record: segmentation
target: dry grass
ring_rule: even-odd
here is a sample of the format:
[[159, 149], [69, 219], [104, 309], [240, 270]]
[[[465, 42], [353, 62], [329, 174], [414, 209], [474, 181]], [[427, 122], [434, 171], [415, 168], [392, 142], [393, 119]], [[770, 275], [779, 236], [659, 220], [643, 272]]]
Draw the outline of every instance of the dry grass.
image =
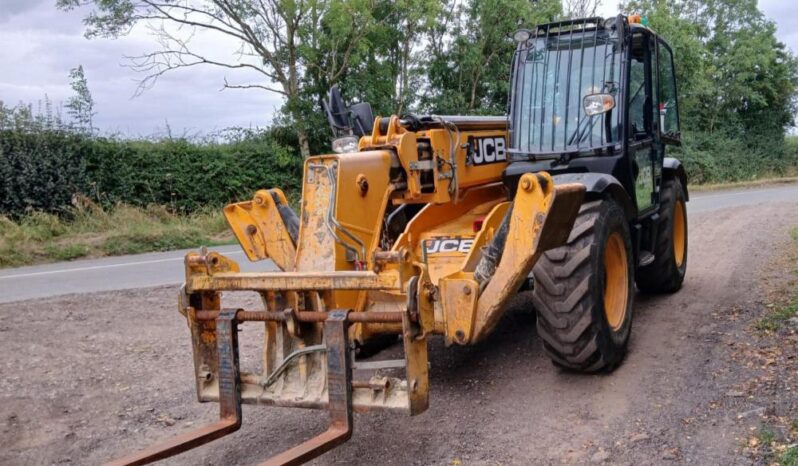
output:
[[[770, 311], [755, 325], [757, 329], [763, 331], [775, 332], [781, 329], [785, 324], [798, 315], [798, 291], [791, 287], [784, 291], [785, 296], [782, 302], [769, 304]], [[791, 229], [791, 236], [793, 240], [793, 249], [789, 253], [792, 258], [798, 259], [798, 228]], [[798, 278], [798, 266], [790, 271], [795, 278], [789, 282], [791, 284], [795, 283]]]
[[783, 177], [764, 177], [756, 180], [732, 182], [712, 184], [701, 184], [689, 185], [689, 191], [694, 192], [715, 191], [719, 190], [741, 188], [751, 188], [783, 184], [798, 183], [798, 176], [787, 176]]
[[229, 243], [233, 241], [220, 209], [204, 211], [185, 216], [172, 214], [159, 205], [142, 208], [120, 205], [109, 212], [95, 206], [71, 211], [68, 221], [51, 214], [35, 212], [16, 222], [0, 215], [0, 267], [9, 267], [81, 258], [140, 253]]

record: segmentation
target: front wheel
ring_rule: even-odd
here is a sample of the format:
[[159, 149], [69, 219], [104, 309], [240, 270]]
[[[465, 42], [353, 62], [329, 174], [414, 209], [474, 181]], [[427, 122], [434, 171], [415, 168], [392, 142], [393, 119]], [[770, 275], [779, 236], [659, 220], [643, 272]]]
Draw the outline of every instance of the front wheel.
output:
[[615, 368], [625, 357], [632, 322], [634, 291], [633, 257], [629, 227], [621, 207], [614, 201], [606, 199], [589, 202], [582, 206], [566, 245], [544, 253], [533, 270], [535, 281], [533, 292], [533, 302], [537, 312], [537, 330], [544, 343], [544, 348], [555, 364], [565, 368], [585, 372], [607, 371]]

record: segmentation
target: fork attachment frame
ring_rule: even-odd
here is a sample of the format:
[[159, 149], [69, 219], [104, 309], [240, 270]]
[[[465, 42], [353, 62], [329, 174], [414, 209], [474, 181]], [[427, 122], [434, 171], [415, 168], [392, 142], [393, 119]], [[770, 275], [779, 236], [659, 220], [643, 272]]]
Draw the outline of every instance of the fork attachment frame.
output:
[[[113, 461], [108, 465], [119, 466], [143, 465], [176, 455], [237, 431], [241, 426], [242, 418], [238, 353], [238, 323], [247, 320], [259, 321], [280, 320], [279, 316], [272, 313], [245, 312], [240, 309], [224, 309], [219, 312], [215, 320], [217, 337], [220, 420], [189, 432], [179, 435], [138, 452]], [[306, 462], [345, 442], [351, 437], [353, 424], [352, 391], [352, 369], [347, 330], [349, 323], [347, 318], [349, 310], [334, 310], [323, 316], [327, 366], [328, 410], [330, 414], [330, 426], [325, 432], [264, 462], [262, 466], [298, 465]]]

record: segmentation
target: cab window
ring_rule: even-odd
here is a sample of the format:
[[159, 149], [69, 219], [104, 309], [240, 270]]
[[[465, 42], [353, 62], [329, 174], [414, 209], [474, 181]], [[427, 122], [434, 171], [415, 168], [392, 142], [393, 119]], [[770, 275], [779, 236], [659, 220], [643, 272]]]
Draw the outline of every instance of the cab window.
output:
[[659, 46], [659, 81], [658, 104], [660, 119], [660, 125], [662, 134], [665, 139], [678, 140], [680, 135], [678, 107], [676, 88], [675, 73], [672, 52], [664, 43], [660, 41]]
[[640, 140], [650, 136], [651, 132], [651, 116], [650, 105], [649, 93], [651, 88], [649, 82], [650, 76], [646, 71], [646, 62], [648, 42], [646, 35], [639, 32], [633, 34], [630, 50], [630, 68], [628, 96], [628, 112], [629, 132], [628, 137], [633, 140]]

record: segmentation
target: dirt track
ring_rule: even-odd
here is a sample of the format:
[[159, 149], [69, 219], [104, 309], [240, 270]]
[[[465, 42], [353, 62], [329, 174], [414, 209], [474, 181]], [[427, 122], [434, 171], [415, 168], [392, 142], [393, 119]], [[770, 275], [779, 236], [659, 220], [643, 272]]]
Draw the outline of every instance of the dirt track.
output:
[[[741, 451], [741, 442], [759, 422], [763, 400], [738, 394], [740, 384], [752, 377], [754, 369], [735, 363], [733, 352], [762, 308], [759, 289], [762, 268], [786, 248], [788, 227], [798, 224], [798, 205], [782, 203], [717, 211], [691, 217], [688, 275], [683, 291], [669, 297], [638, 297], [630, 353], [625, 363], [610, 376], [579, 376], [555, 369], [542, 352], [532, 319], [524, 312], [528, 301], [519, 295], [512, 311], [489, 341], [472, 348], [445, 348], [437, 341], [431, 347], [431, 408], [415, 418], [386, 414], [356, 415], [354, 439], [313, 464], [572, 464], [607, 462], [614, 464], [750, 464], [753, 460]], [[95, 464], [215, 419], [218, 405], [195, 403], [188, 331], [175, 306], [175, 290], [169, 287], [133, 291], [80, 295], [0, 305], [0, 464]], [[167, 464], [254, 464], [323, 430], [326, 413], [244, 406], [244, 427], [237, 433], [172, 460]], [[787, 392], [784, 403], [766, 407], [770, 410], [795, 410], [796, 392]], [[244, 359], [256, 353], [252, 346], [242, 348]]]

